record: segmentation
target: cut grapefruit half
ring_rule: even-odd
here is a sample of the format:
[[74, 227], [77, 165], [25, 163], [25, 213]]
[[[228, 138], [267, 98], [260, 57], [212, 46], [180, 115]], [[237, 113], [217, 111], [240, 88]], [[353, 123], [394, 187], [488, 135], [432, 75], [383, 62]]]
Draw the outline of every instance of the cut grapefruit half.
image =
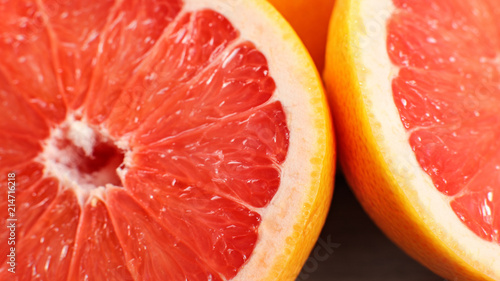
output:
[[467, 0], [463, 1], [357, 0], [338, 1], [331, 23], [324, 76], [331, 99], [332, 111], [336, 125], [341, 166], [353, 190], [367, 212], [386, 233], [392, 239], [416, 259], [437, 273], [450, 280], [500, 280], [500, 145], [499, 138], [500, 120], [498, 116], [500, 83], [499, 45], [500, 25], [500, 9], [495, 1]]
[[[16, 218], [14, 231], [3, 227], [0, 231], [0, 280], [293, 280], [300, 270], [324, 223], [333, 189], [334, 144], [328, 108], [319, 77], [307, 52], [285, 20], [266, 1], [186, 0], [83, 1], [69, 0], [0, 1], [0, 188], [0, 205], [2, 226]], [[15, 182], [15, 201], [8, 201], [8, 182]], [[6, 257], [15, 250], [15, 263]], [[13, 245], [7, 243], [14, 234]]]

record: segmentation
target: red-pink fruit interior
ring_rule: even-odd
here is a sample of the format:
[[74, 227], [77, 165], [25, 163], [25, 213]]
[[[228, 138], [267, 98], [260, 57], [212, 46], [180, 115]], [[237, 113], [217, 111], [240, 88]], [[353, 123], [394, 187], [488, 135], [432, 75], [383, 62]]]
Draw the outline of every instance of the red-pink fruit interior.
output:
[[[270, 74], [266, 58], [252, 43], [241, 38], [238, 31], [223, 15], [211, 10], [183, 11], [183, 3], [176, 0], [92, 1], [22, 0], [0, 2], [0, 154], [0, 190], [7, 190], [8, 173], [16, 173], [16, 238], [17, 280], [224, 280], [233, 278], [250, 257], [258, 240], [261, 217], [258, 211], [269, 204], [280, 186], [281, 166], [287, 155], [289, 136], [284, 109], [279, 101], [270, 101], [276, 87]], [[58, 136], [53, 147], [74, 158], [51, 160], [83, 175], [86, 182], [101, 186], [111, 182], [101, 194], [64, 180], [40, 160], [56, 131], [65, 134], [70, 131], [65, 121], [68, 115], [85, 124], [98, 134], [104, 130], [110, 135], [98, 136], [90, 155], [69, 136]], [[12, 278], [7, 263], [1, 262], [0, 280]], [[4, 261], [10, 249], [5, 242], [0, 245], [0, 260]], [[0, 194], [0, 209], [7, 211], [7, 192]], [[4, 227], [0, 232], [0, 240], [5, 241], [10, 234]], [[127, 173], [121, 179], [113, 170], [119, 167]], [[7, 212], [0, 212], [0, 223], [7, 224]], [[111, 175], [93, 180], [95, 173]], [[123, 141], [129, 144], [123, 152]]]
[[500, 100], [500, 11], [497, 1], [489, 0], [467, 1], [441, 0], [429, 1], [393, 0], [396, 10], [388, 24], [387, 47], [391, 61], [399, 68], [399, 73], [392, 83], [394, 99], [404, 126], [409, 134], [409, 142], [422, 168], [432, 179], [437, 189], [451, 200], [451, 207], [462, 222], [483, 239], [500, 244], [500, 118], [498, 111]]

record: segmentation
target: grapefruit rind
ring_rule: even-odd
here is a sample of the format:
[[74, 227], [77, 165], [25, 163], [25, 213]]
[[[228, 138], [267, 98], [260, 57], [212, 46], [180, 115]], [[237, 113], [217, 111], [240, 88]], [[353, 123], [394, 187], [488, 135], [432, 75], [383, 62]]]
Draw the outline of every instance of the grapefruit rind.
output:
[[392, 0], [376, 1], [360, 0], [362, 1], [339, 1], [330, 25], [326, 67], [324, 75], [331, 100], [334, 118], [337, 120], [338, 140], [342, 148], [340, 152], [341, 164], [351, 186], [367, 211], [388, 236], [415, 258], [434, 271], [452, 280], [498, 280], [500, 276], [500, 245], [482, 240], [461, 222], [450, 206], [450, 198], [444, 195], [436, 189], [429, 175], [422, 170], [409, 143], [409, 136], [404, 127], [393, 99], [391, 82], [398, 72], [398, 68], [393, 65], [388, 57], [386, 24], [395, 9]]
[[335, 144], [333, 139], [331, 119], [320, 78], [312, 60], [293, 30], [289, 25], [267, 1], [238, 1], [238, 5], [228, 5], [223, 0], [209, 1], [186, 1], [185, 10], [208, 8], [214, 9], [229, 19], [235, 27], [239, 29], [242, 38], [253, 42], [256, 46], [267, 58], [270, 72], [276, 83], [276, 90], [271, 100], [278, 100], [282, 103], [287, 119], [287, 125], [290, 131], [290, 142], [287, 157], [282, 167], [282, 180], [281, 185], [270, 204], [262, 209], [256, 211], [262, 215], [262, 223], [259, 228], [259, 238], [251, 258], [242, 268], [234, 280], [293, 280], [298, 274], [317, 238], [325, 221], [332, 195]]

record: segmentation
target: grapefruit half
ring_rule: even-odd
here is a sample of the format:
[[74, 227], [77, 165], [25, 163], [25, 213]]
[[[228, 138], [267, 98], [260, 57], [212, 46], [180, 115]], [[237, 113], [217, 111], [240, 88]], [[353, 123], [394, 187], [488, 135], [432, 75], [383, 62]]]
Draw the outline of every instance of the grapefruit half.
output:
[[[0, 231], [0, 280], [293, 280], [307, 257], [324, 223], [332, 193], [334, 146], [329, 114], [320, 79], [305, 49], [284, 19], [266, 1], [186, 0], [83, 1], [71, 0], [0, 0], [0, 7], [0, 172], [0, 218], [2, 226], [17, 219], [14, 233], [3, 226]], [[15, 201], [8, 201], [8, 182], [15, 182]], [[12, 246], [15, 252], [14, 274], [7, 258]], [[13, 234], [15, 245], [6, 243]], [[7, 208], [14, 203], [15, 212]]]
[[449, 1], [373, 0], [339, 0], [331, 22], [324, 76], [331, 99], [332, 110], [338, 132], [339, 152], [342, 168], [353, 190], [365, 209], [386, 234], [416, 259], [437, 273], [450, 280], [500, 280], [500, 173], [498, 99], [500, 70], [499, 59], [500, 10], [495, 1], [481, 0]]

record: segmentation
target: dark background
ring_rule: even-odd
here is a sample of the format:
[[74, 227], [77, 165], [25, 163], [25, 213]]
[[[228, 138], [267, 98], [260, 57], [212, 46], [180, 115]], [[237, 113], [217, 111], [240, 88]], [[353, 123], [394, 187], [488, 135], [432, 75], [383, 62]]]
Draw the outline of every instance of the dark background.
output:
[[349, 281], [445, 281], [444, 279], [436, 275], [412, 259], [396, 246], [379, 230], [365, 213], [350, 190], [342, 174], [338, 172], [336, 178], [334, 196], [327, 220], [317, 243], [296, 281], [324, 281], [328, 280]]

